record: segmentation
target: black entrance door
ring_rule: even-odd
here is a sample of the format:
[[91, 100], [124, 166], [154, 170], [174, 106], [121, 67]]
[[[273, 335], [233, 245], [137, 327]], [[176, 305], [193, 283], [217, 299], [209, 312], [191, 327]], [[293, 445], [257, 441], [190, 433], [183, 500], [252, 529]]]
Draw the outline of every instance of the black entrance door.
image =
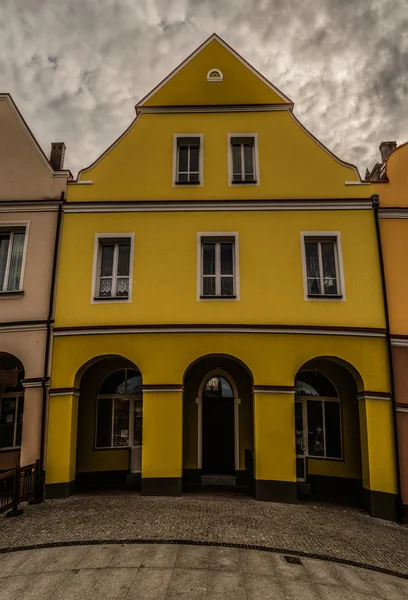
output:
[[212, 377], [205, 385], [202, 402], [202, 469], [204, 474], [234, 474], [234, 400], [232, 388], [224, 377]]

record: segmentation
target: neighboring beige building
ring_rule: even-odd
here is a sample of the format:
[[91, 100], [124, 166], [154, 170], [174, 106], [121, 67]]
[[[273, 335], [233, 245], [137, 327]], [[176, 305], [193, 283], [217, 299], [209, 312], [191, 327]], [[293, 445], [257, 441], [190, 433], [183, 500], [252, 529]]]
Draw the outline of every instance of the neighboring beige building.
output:
[[70, 172], [62, 169], [65, 147], [63, 143], [52, 144], [51, 159], [47, 159], [9, 94], [0, 94], [0, 348], [0, 472], [14, 467], [18, 464], [24, 466], [41, 458], [41, 441], [44, 436], [43, 410], [47, 404], [47, 396], [53, 317], [53, 284], [58, 246], [59, 228], [62, 216], [62, 205]]

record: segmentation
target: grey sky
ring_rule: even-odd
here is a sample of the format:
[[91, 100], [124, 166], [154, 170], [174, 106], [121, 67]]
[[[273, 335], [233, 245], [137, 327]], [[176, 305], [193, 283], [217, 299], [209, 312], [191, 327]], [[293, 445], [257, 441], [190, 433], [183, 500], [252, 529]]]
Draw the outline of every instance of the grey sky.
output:
[[124, 130], [134, 117], [134, 105], [141, 98], [211, 34], [215, 31], [295, 102], [294, 112], [308, 129], [341, 158], [357, 164], [362, 174], [379, 159], [378, 147], [381, 140], [397, 140], [399, 144], [408, 140], [408, 4], [406, 0], [0, 0], [0, 91], [11, 94], [47, 155], [51, 141], [65, 141], [67, 147], [66, 164], [74, 173], [91, 162]]

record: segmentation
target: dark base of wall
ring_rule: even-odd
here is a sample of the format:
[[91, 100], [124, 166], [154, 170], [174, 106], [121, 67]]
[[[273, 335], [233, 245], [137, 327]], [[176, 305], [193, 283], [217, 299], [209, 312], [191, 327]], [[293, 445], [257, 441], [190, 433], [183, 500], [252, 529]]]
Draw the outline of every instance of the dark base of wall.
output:
[[296, 482], [291, 482], [267, 480], [255, 480], [255, 500], [287, 503], [297, 503], [297, 486]]
[[52, 499], [67, 498], [73, 493], [74, 489], [75, 481], [60, 483], [50, 484], [45, 485], [45, 499]]
[[[198, 469], [183, 469], [183, 489], [188, 488], [192, 486], [201, 486], [201, 480], [202, 470]], [[243, 470], [235, 471], [236, 481], [236, 487], [253, 488], [253, 476], [247, 471]]]
[[146, 496], [181, 496], [182, 490], [182, 478], [141, 478], [141, 495]]
[[402, 520], [404, 524], [408, 524], [408, 505], [402, 505]]
[[358, 479], [345, 478], [329, 476], [313, 475], [308, 475], [307, 481], [311, 486], [311, 495], [314, 499], [318, 499], [336, 503], [354, 506], [360, 508], [364, 507], [362, 482]]
[[371, 490], [364, 488], [363, 487], [364, 508], [368, 511], [371, 516], [391, 521], [397, 521], [397, 496], [393, 494]]

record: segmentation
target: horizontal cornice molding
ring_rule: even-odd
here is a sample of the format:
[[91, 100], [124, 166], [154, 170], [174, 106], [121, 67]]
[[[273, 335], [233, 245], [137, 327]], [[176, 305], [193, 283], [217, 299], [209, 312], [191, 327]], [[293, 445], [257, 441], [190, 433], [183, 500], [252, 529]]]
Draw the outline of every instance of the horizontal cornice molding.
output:
[[186, 201], [129, 201], [123, 202], [119, 201], [87, 202], [67, 202], [64, 206], [64, 213], [103, 213], [126, 212], [194, 212], [217, 211], [261, 211], [338, 210], [372, 210], [372, 198], [341, 198], [339, 199], [287, 199], [265, 200], [208, 200]]
[[399, 412], [408, 413], [408, 404], [404, 404], [398, 403], [396, 405], [396, 411]]
[[362, 328], [309, 325], [293, 325], [225, 324], [186, 324], [162, 325], [155, 324], [151, 325], [110, 325], [96, 326], [60, 327], [54, 328], [54, 336], [122, 334], [171, 333], [247, 333], [270, 334], [296, 334], [349, 336], [383, 338], [386, 336], [386, 330], [377, 328]]
[[147, 385], [142, 385], [142, 389], [143, 393], [150, 392], [184, 392], [184, 386], [179, 384], [149, 384]]
[[384, 219], [408, 219], [408, 207], [389, 207], [385, 208], [379, 208], [379, 218]]
[[363, 391], [358, 393], [357, 397], [360, 401], [362, 399], [379, 400], [387, 400], [391, 401], [391, 394], [386, 392], [367, 391]]
[[293, 395], [295, 392], [295, 387], [291, 386], [268, 385], [253, 385], [253, 393], [261, 393], [284, 394], [289, 394]]
[[[8, 322], [4, 322], [0, 323], [0, 333], [15, 332], [22, 332], [35, 331], [46, 330], [48, 321], [46, 320], [41, 320], [37, 321], [26, 321]], [[51, 327], [54, 321], [50, 321]]]
[[394, 347], [408, 347], [408, 335], [392, 335], [391, 338], [391, 345]]
[[282, 103], [278, 104], [254, 104], [232, 105], [203, 105], [149, 106], [137, 106], [137, 114], [167, 114], [204, 113], [225, 113], [248, 112], [259, 112], [282, 111], [286, 111], [293, 110], [293, 103]]
[[56, 200], [24, 200], [4, 201], [0, 200], [0, 213], [21, 212], [57, 212], [59, 207], [63, 202], [55, 199]]
[[33, 388], [42, 387], [44, 382], [45, 386], [49, 386], [50, 381], [48, 376], [44, 381], [44, 377], [39, 377], [37, 378], [29, 378], [22, 380], [22, 384], [24, 388]]
[[67, 387], [69, 388], [53, 388], [49, 390], [49, 396], [65, 396], [70, 395], [79, 396], [80, 392], [79, 389], [71, 387]]

